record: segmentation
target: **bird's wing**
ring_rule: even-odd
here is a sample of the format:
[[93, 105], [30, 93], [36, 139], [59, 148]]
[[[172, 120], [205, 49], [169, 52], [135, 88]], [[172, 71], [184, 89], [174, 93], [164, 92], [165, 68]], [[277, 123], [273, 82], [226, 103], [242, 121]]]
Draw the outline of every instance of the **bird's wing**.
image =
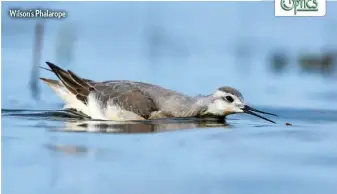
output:
[[152, 98], [142, 91], [132, 82], [128, 81], [116, 81], [112, 82], [106, 83], [101, 83], [97, 82], [93, 84], [95, 91], [99, 93], [98, 97], [101, 102], [106, 103], [111, 103], [120, 107], [124, 110], [130, 111], [135, 113], [147, 119], [150, 117], [151, 113], [158, 110], [157, 106]]
[[151, 97], [147, 95], [143, 92], [135, 85], [128, 81], [119, 81], [99, 82], [95, 82], [91, 80], [83, 79], [78, 76], [70, 71], [66, 71], [55, 65], [49, 62], [46, 62], [47, 64], [60, 80], [67, 89], [76, 96], [77, 99], [81, 101], [85, 104], [87, 104], [88, 97], [91, 92], [95, 93], [97, 98], [104, 104], [112, 103], [113, 105], [117, 105], [124, 110], [133, 112], [145, 118], [149, 118], [152, 112], [157, 110], [156, 105]]

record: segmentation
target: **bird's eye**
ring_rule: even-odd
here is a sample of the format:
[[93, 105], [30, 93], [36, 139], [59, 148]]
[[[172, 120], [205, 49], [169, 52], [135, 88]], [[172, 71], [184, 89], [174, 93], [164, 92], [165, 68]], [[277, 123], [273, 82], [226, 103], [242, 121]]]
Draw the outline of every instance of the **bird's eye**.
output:
[[225, 99], [229, 102], [231, 103], [235, 100], [230, 96], [226, 96]]

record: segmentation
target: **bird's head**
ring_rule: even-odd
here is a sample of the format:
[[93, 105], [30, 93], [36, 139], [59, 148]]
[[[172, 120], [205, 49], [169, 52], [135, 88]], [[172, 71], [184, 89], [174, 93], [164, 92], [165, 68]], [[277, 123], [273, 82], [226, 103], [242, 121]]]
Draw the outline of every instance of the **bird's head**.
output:
[[241, 113], [245, 113], [261, 118], [270, 122], [275, 123], [275, 122], [269, 119], [255, 113], [256, 112], [269, 115], [278, 116], [277, 115], [261, 111], [260, 111], [249, 106], [244, 103], [244, 99], [241, 93], [237, 90], [233, 88], [229, 87], [221, 87], [216, 90], [212, 96], [212, 98], [209, 102], [203, 113], [203, 115], [225, 116], [232, 114]]

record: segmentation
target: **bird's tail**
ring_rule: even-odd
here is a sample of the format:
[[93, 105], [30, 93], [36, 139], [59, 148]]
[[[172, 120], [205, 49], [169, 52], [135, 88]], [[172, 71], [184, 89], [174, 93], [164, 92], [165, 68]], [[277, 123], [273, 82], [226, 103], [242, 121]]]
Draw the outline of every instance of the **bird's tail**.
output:
[[51, 87], [63, 87], [62, 82], [61, 82], [57, 80], [49, 79], [40, 77], [42, 78], [39, 78]]
[[[70, 71], [66, 71], [55, 65], [48, 62], [47, 61], [48, 66], [52, 69], [48, 69], [43, 67], [40, 68], [53, 72], [59, 79], [60, 80], [56, 80], [44, 78], [39, 78], [43, 81], [62, 99], [65, 101], [65, 106], [68, 108], [74, 108], [86, 114], [87, 114], [85, 103], [86, 98], [89, 92], [89, 87], [85, 87], [79, 84], [87, 84], [90, 86], [86, 81], [88, 80], [83, 80], [74, 74]], [[79, 83], [77, 82], [82, 81]]]

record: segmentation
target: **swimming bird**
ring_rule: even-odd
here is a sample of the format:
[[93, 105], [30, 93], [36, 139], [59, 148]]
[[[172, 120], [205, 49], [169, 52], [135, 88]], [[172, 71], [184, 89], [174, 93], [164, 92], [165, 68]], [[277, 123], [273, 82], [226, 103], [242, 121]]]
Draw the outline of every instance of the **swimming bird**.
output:
[[256, 112], [275, 116], [277, 115], [261, 111], [253, 108], [245, 104], [242, 94], [236, 89], [227, 86], [218, 88], [213, 94], [207, 95], [201, 95], [193, 97], [159, 86], [147, 83], [127, 80], [113, 80], [100, 82], [82, 78], [77, 75], [70, 70], [66, 71], [52, 63], [46, 62], [50, 69], [44, 68], [52, 72], [57, 76], [59, 80], [40, 78], [52, 88], [60, 98], [65, 101], [65, 108], [70, 108], [80, 112], [92, 119], [124, 121], [131, 120], [145, 120], [162, 118], [183, 117], [205, 117], [224, 118], [228, 115], [238, 113], [246, 113], [263, 119], [270, 122], [275, 123], [275, 122], [256, 113]]

